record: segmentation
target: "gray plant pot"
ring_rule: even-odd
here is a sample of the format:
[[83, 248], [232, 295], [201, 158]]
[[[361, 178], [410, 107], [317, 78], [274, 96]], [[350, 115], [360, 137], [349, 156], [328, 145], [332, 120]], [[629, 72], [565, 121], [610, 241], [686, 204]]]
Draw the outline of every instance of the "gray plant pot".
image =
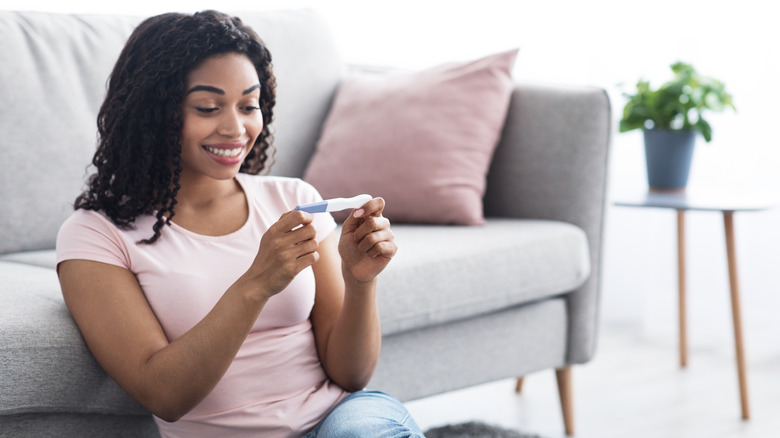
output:
[[644, 131], [645, 152], [648, 182], [651, 189], [664, 190], [683, 190], [687, 186], [696, 138], [696, 131], [690, 130], [681, 131], [654, 129]]

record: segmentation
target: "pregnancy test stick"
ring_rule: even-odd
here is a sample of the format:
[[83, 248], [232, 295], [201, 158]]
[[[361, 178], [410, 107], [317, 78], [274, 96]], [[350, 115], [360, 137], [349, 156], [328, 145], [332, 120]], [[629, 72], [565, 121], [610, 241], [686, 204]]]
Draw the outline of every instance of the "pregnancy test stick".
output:
[[372, 199], [372, 196], [367, 194], [363, 194], [350, 198], [335, 198], [313, 203], [296, 206], [295, 210], [301, 210], [310, 213], [334, 212], [349, 209], [359, 208]]

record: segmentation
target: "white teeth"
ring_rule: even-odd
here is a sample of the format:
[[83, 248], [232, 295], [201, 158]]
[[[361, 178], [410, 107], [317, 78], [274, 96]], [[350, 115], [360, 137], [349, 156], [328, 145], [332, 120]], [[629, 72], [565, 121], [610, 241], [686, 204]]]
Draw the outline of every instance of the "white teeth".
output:
[[243, 147], [234, 149], [229, 149], [215, 148], [207, 146], [203, 146], [206, 150], [216, 155], [231, 158], [235, 157], [241, 154], [243, 150]]

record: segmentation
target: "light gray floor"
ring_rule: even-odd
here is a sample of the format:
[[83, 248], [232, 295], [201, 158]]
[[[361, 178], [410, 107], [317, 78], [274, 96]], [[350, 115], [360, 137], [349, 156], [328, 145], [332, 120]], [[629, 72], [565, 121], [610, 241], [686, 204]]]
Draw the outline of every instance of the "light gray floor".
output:
[[[752, 419], [745, 421], [740, 419], [737, 379], [734, 356], [721, 348], [695, 348], [690, 351], [688, 368], [682, 371], [678, 365], [676, 340], [672, 337], [667, 339], [649, 338], [630, 326], [608, 325], [602, 328], [597, 354], [591, 363], [574, 368], [576, 437], [583, 438], [748, 438], [780, 437], [780, 355], [757, 355], [752, 359], [748, 348], [748, 381]], [[548, 438], [564, 437], [554, 373], [550, 370], [527, 376], [522, 395], [514, 394], [514, 380], [504, 380], [430, 398], [409, 402], [407, 406], [422, 428], [471, 420], [477, 420], [538, 433]]]

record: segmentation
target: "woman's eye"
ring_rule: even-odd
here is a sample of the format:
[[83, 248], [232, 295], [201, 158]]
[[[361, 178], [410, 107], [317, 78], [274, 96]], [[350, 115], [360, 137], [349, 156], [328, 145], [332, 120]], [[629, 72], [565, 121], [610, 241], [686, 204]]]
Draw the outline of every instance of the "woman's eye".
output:
[[219, 108], [213, 107], [196, 107], [196, 110], [201, 113], [210, 113], [214, 112]]
[[248, 106], [244, 107], [244, 110], [249, 112], [258, 111], [260, 110], [260, 107], [256, 106]]

